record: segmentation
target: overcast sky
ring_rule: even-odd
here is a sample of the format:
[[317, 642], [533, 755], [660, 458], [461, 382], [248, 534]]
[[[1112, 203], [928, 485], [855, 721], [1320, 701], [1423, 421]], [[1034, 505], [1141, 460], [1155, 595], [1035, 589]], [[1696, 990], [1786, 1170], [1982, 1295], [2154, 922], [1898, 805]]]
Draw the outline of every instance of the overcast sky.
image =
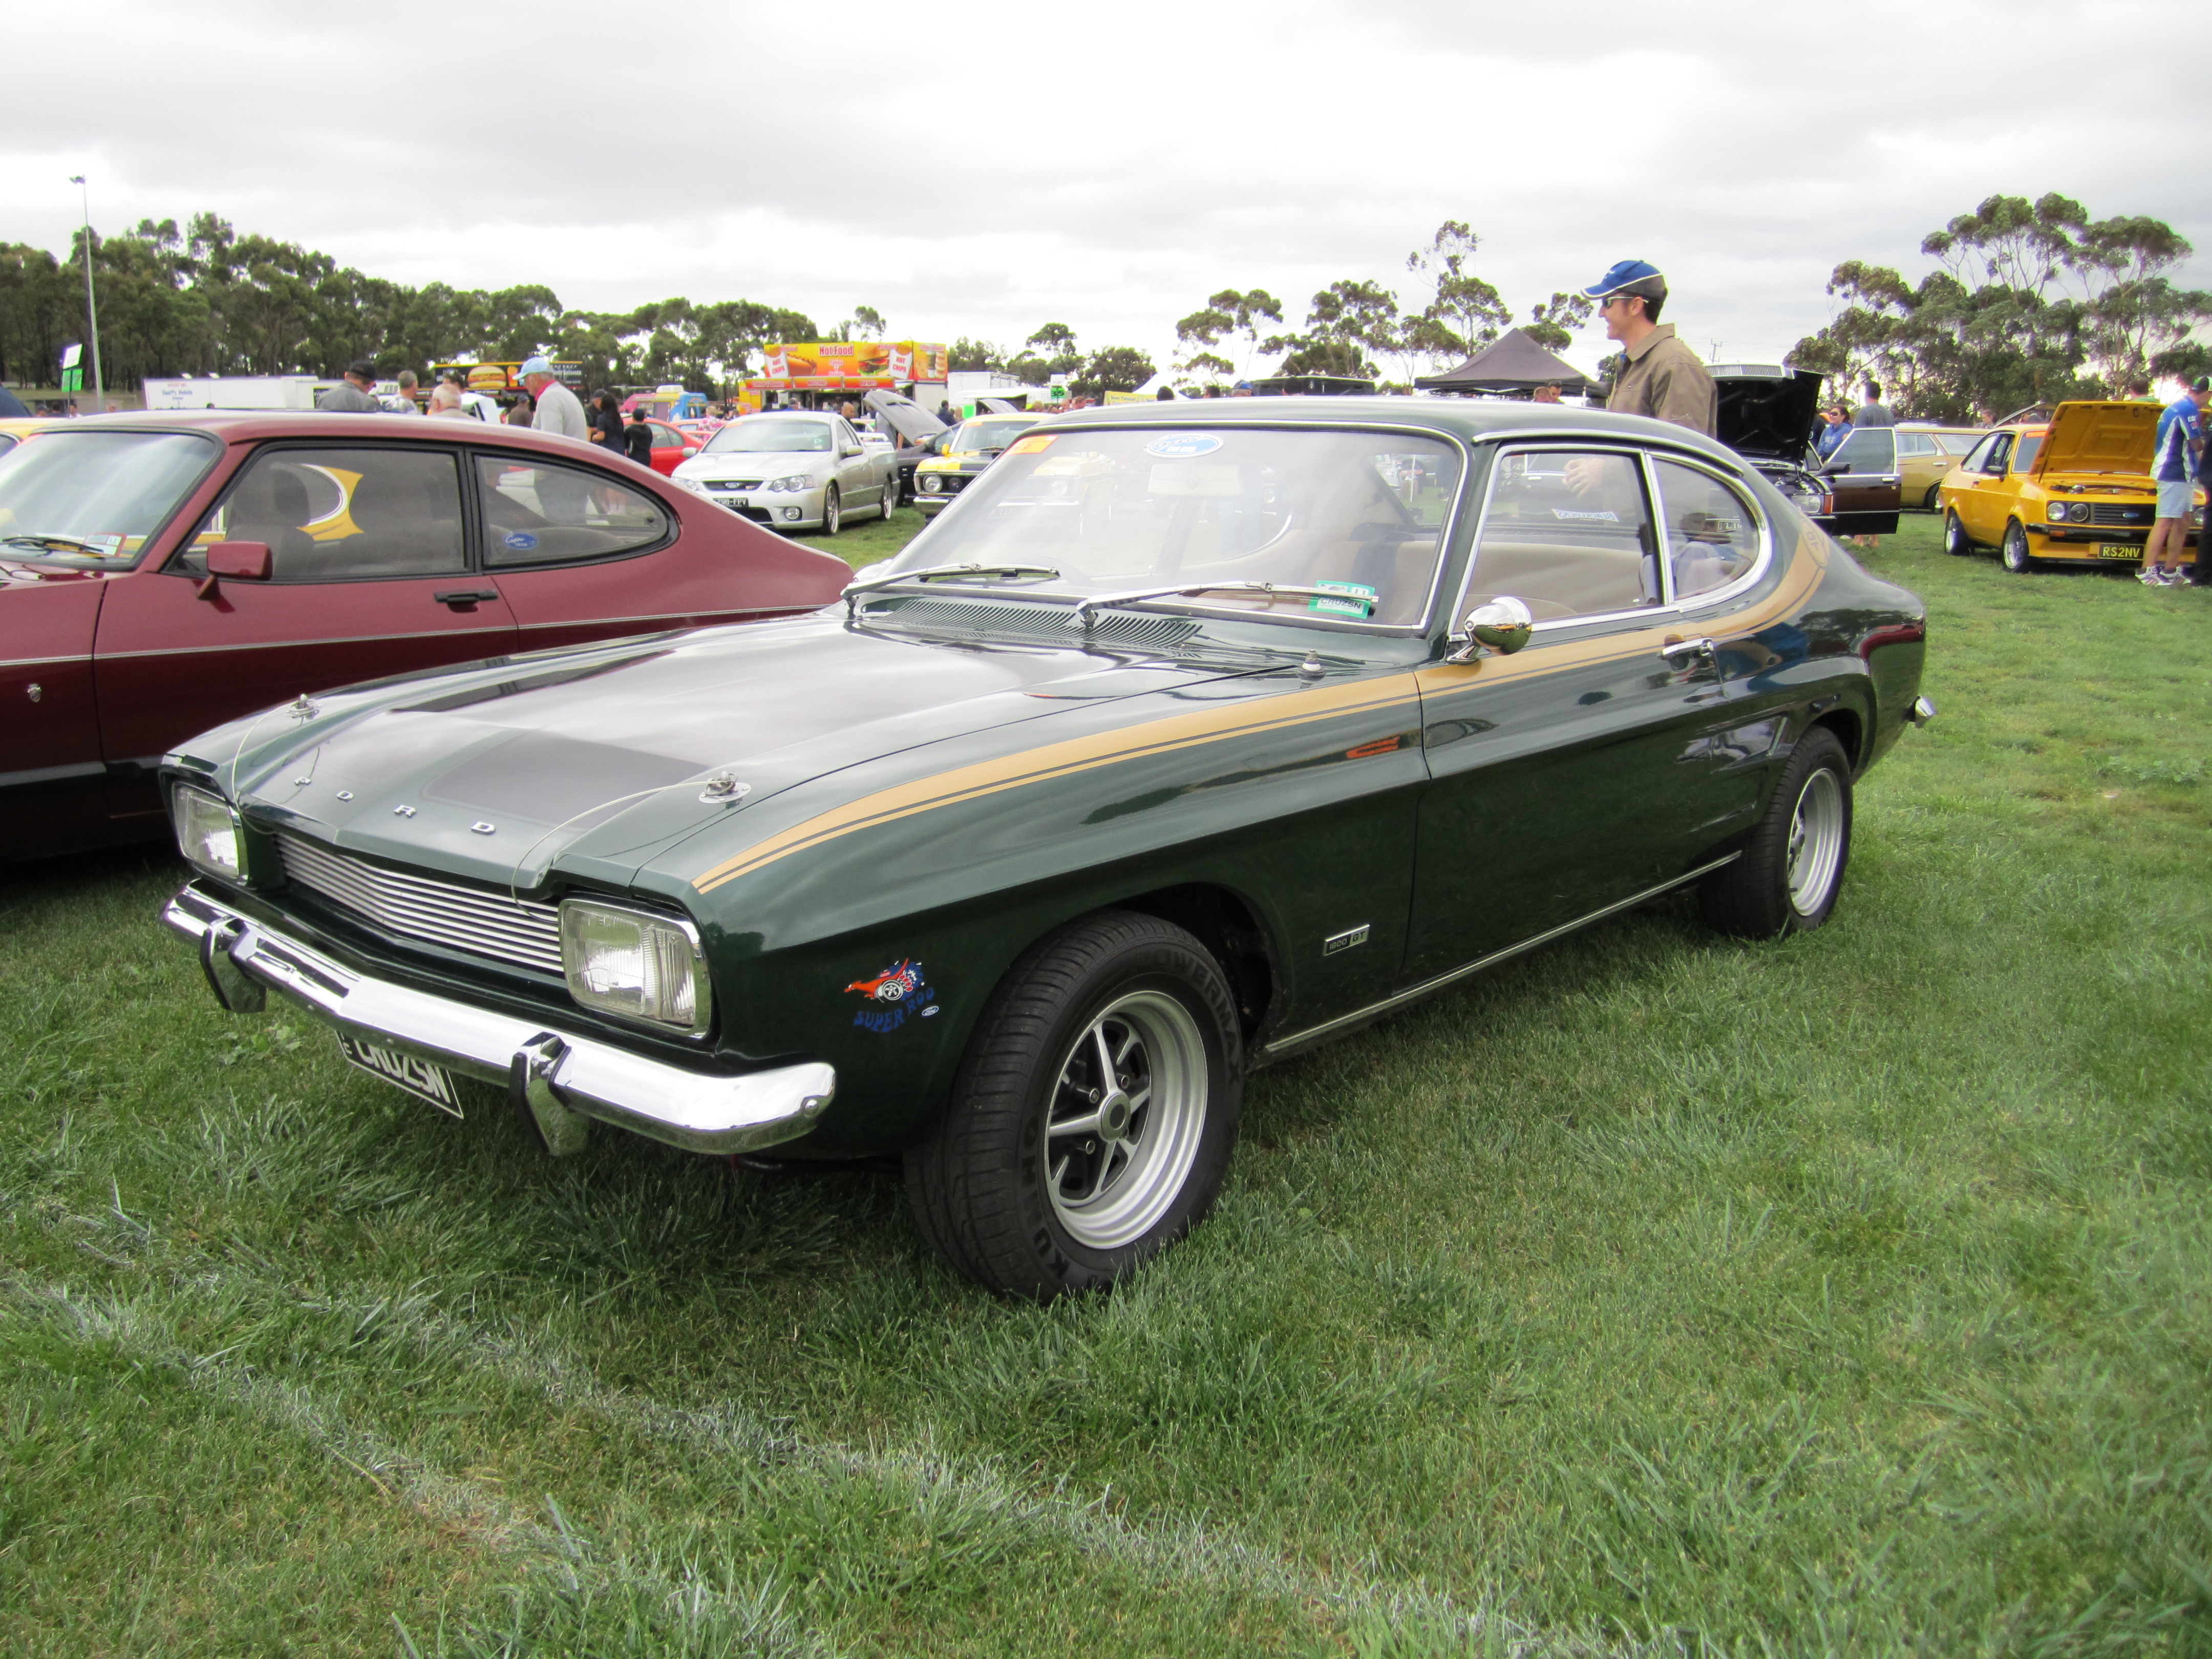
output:
[[[2201, 0], [1869, 0], [1813, 7], [1745, 0], [1662, 6], [1474, 5], [1463, 0], [1138, 0], [1073, 7], [961, 0], [657, 5], [368, 1], [345, 7], [209, 0], [186, 6], [79, 0], [11, 13], [7, 35], [20, 88], [0, 149], [0, 238], [65, 250], [80, 209], [70, 173], [90, 175], [94, 223], [105, 231], [211, 208], [239, 227], [312, 246], [372, 274], [474, 288], [545, 282], [571, 307], [612, 310], [673, 295], [789, 305], [830, 325], [866, 302], [902, 337], [981, 337], [1012, 345], [1047, 319], [1070, 324], [1085, 346], [1137, 343], [1166, 365], [1176, 320], [1221, 287], [1266, 287], [1302, 322], [1307, 295], [1339, 276], [1376, 279], [1414, 296], [1404, 258], [1446, 218], [1468, 220], [1484, 237], [1479, 267], [1518, 309], [1632, 255], [1658, 263], [1674, 289], [1668, 317], [1700, 352], [1721, 361], [1772, 361], [1833, 313], [1824, 282], [1839, 259], [1860, 257], [1921, 270], [1920, 237], [1991, 193], [2067, 192], [2096, 214], [2163, 217], [2202, 249], [2184, 275], [2212, 287], [2212, 6]], [[30, 83], [91, 89], [80, 106], [57, 93], [26, 99]], [[1605, 348], [1591, 330], [1568, 355], [1590, 363]]]

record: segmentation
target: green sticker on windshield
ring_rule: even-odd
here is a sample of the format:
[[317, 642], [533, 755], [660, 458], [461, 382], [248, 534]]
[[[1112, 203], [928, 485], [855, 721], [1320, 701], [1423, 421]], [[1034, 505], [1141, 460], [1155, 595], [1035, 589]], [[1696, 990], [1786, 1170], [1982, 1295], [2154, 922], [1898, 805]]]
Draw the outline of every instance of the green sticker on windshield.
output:
[[1377, 590], [1367, 585], [1346, 581], [1321, 580], [1311, 586], [1348, 596], [1344, 599], [1315, 597], [1309, 603], [1310, 612], [1365, 620], [1373, 613], [1379, 598]]

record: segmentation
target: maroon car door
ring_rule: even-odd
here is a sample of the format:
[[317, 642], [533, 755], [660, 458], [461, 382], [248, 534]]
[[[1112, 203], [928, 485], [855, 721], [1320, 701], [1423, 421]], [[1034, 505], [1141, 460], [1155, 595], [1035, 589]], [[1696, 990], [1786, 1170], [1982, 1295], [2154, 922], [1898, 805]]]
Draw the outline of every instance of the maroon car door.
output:
[[514, 611], [520, 650], [534, 650], [620, 636], [740, 621], [812, 609], [834, 599], [851, 572], [842, 561], [793, 544], [708, 502], [681, 505], [608, 471], [479, 452], [476, 464], [483, 563]]
[[[251, 459], [191, 539], [161, 569], [114, 584], [100, 617], [94, 662], [106, 757], [111, 763], [156, 757], [204, 728], [309, 691], [510, 652], [515, 644], [514, 620], [497, 587], [473, 566], [465, 531], [460, 452], [436, 444], [270, 444]], [[266, 543], [272, 553], [270, 580], [205, 579], [205, 548], [216, 541]]]
[[[0, 856], [23, 856], [70, 842], [73, 835], [99, 814], [100, 791], [86, 781], [101, 775], [93, 673], [93, 642], [103, 592], [117, 579], [103, 573], [0, 560], [0, 799], [9, 806], [0, 826]], [[18, 844], [9, 833], [20, 830], [28, 837]], [[28, 801], [30, 824], [16, 809]]]

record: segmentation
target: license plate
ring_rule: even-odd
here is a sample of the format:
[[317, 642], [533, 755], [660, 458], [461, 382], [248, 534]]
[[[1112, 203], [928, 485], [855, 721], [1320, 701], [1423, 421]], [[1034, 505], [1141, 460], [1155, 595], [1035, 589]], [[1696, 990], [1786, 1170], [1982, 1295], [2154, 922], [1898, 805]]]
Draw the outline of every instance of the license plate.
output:
[[2101, 558], [2134, 560], [2142, 558], [2144, 549], [2140, 545], [2124, 544], [2100, 544], [2096, 549], [2096, 556]]
[[337, 1036], [342, 1055], [349, 1063], [458, 1118], [465, 1116], [454, 1080], [447, 1068], [343, 1032]]

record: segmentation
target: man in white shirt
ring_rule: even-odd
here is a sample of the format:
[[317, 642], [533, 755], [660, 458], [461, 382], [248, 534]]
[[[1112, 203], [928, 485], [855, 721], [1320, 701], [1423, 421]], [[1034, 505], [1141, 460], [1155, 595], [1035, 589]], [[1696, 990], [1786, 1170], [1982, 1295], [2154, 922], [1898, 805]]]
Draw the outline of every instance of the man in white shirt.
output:
[[415, 398], [418, 380], [412, 370], [402, 369], [397, 376], [397, 390], [395, 393], [380, 399], [381, 405], [386, 412], [419, 416], [423, 412]]
[[534, 429], [554, 433], [588, 443], [589, 425], [580, 398], [557, 379], [548, 359], [541, 355], [532, 356], [522, 364], [519, 377], [535, 403]]

